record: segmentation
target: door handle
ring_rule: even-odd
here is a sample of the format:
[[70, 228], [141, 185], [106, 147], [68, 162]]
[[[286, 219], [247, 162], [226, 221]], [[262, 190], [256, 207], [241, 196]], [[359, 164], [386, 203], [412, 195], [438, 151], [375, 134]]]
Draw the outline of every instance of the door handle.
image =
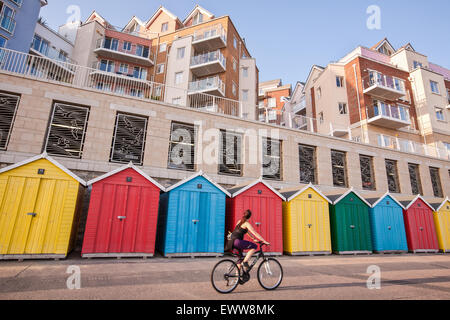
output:
[[198, 220], [192, 220], [193, 223], [196, 224], [200, 221]]
[[419, 230], [422, 231], [425, 229], [422, 227], [420, 227]]
[[261, 222], [256, 222], [255, 225], [258, 226], [262, 224]]
[[391, 230], [392, 229], [391, 226], [388, 226], [388, 230]]
[[27, 213], [28, 216], [32, 216], [33, 218], [37, 216], [37, 214], [35, 213]]
[[310, 228], [312, 227], [312, 224], [307, 224], [307, 227]]
[[118, 216], [117, 218], [120, 220], [122, 220], [126, 219], [126, 216]]
[[353, 229], [357, 228], [353, 225], [350, 225], [351, 230], [352, 229]]

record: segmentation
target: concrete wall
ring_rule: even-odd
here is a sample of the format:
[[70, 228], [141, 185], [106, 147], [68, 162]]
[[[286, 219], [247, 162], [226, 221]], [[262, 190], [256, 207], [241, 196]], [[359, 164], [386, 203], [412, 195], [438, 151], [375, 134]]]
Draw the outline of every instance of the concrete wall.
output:
[[[397, 159], [402, 192], [406, 193], [410, 190], [407, 163], [412, 162], [420, 164], [423, 185], [425, 196], [433, 196], [429, 176], [429, 166], [440, 168], [444, 193], [449, 194], [450, 188], [450, 178], [448, 174], [450, 162], [358, 143], [346, 140], [299, 131], [253, 121], [239, 119], [224, 115], [198, 111], [156, 102], [152, 103], [142, 100], [123, 97], [65, 86], [8, 75], [0, 74], [0, 90], [21, 94], [21, 99], [7, 151], [0, 153], [0, 163], [11, 164], [42, 152], [45, 142], [50, 113], [54, 100], [90, 106], [90, 113], [82, 159], [57, 158], [61, 163], [82, 176], [92, 176], [92, 172], [106, 172], [121, 166], [108, 162], [117, 111], [147, 116], [149, 120], [146, 141], [143, 170], [152, 176], [160, 180], [185, 178], [193, 173], [167, 169], [170, 129], [172, 121], [196, 124], [199, 128], [197, 158], [204, 156], [207, 152], [208, 141], [201, 138], [207, 129], [228, 129], [243, 132], [254, 132], [243, 141], [244, 164], [243, 177], [231, 177], [218, 174], [218, 167], [216, 163], [199, 162], [196, 166], [196, 170], [203, 170], [220, 184], [233, 185], [259, 178], [261, 171], [261, 148], [251, 149], [259, 145], [261, 136], [276, 135], [282, 142], [282, 154], [283, 176], [282, 181], [271, 181], [275, 188], [296, 186], [299, 182], [298, 144], [309, 144], [317, 147], [318, 183], [324, 187], [332, 187], [331, 159], [330, 149], [345, 151], [347, 155], [349, 185], [360, 188], [361, 173], [358, 168], [358, 154], [373, 155], [377, 190], [386, 192], [387, 188], [384, 159]], [[254, 164], [249, 160], [255, 158]]]
[[[240, 60], [240, 68], [239, 66], [240, 73], [239, 78], [240, 88], [240, 93], [239, 100], [242, 101], [242, 111], [243, 117], [252, 120], [256, 120], [257, 92], [257, 82], [258, 76], [256, 66], [256, 60], [252, 58], [246, 58]], [[244, 89], [248, 91], [247, 101], [243, 101], [243, 93]], [[248, 76], [244, 78], [243, 71], [244, 68], [247, 68], [247, 72]]]
[[97, 56], [94, 52], [98, 40], [104, 37], [105, 32], [105, 28], [99, 23], [95, 21], [92, 21], [88, 23], [81, 26], [78, 30], [72, 59], [74, 59], [78, 64], [83, 66], [92, 67], [93, 62], [97, 61]]

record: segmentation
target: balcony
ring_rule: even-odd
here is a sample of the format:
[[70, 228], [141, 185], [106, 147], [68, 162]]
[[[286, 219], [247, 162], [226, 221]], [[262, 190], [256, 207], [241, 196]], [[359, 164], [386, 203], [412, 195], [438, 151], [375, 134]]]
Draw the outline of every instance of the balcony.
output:
[[219, 50], [202, 54], [192, 57], [191, 61], [190, 68], [193, 74], [198, 77], [202, 77], [223, 72], [226, 71], [226, 59]]
[[189, 83], [189, 87], [188, 92], [189, 95], [201, 93], [207, 93], [213, 95], [221, 96], [225, 96], [225, 85], [221, 79], [217, 76], [215, 77], [211, 77], [204, 79], [192, 82]]
[[73, 64], [77, 64], [77, 62], [68, 57], [61, 51], [59, 51], [49, 46], [49, 43], [44, 41], [39, 41], [38, 39], [34, 38], [30, 49], [31, 53], [44, 57], [45, 57], [61, 62]]
[[124, 41], [120, 41], [116, 39], [110, 38], [104, 38], [98, 40], [96, 44], [96, 48], [94, 52], [99, 55], [106, 58], [124, 61], [148, 67], [154, 65], [154, 61], [153, 54], [147, 46], [133, 44], [129, 45]]
[[403, 80], [389, 76], [383, 74], [375, 71], [369, 71], [369, 76], [363, 79], [364, 94], [368, 94], [388, 100], [394, 101], [401, 98], [405, 97], [407, 95], [405, 87], [405, 83]]
[[304, 99], [302, 99], [299, 103], [293, 106], [292, 111], [294, 114], [298, 114], [304, 110], [306, 110], [306, 100]]
[[374, 101], [374, 104], [371, 109], [369, 109], [368, 119], [368, 123], [393, 129], [398, 129], [412, 125], [411, 124], [409, 109], [406, 107], [387, 104], [381, 101]]
[[206, 52], [215, 51], [222, 48], [226, 47], [227, 41], [227, 37], [225, 31], [221, 25], [217, 25], [212, 27], [201, 29], [194, 32], [192, 45], [197, 52]]
[[16, 21], [12, 17], [4, 15], [0, 15], [0, 27], [5, 30], [11, 34], [13, 34], [15, 29], [16, 23]]

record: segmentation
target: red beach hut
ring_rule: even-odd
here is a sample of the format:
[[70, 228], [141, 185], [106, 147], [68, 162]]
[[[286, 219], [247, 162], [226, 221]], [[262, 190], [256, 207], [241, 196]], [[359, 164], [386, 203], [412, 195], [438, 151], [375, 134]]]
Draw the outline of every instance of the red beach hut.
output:
[[93, 257], [148, 257], [154, 255], [160, 192], [166, 189], [142, 171], [130, 163], [130, 164], [113, 171], [88, 182], [88, 186], [92, 186], [91, 196], [82, 249], [82, 257], [86, 258]]
[[[275, 255], [281, 255], [283, 251], [282, 220], [282, 202], [286, 200], [282, 195], [261, 179], [249, 184], [234, 187], [228, 190], [231, 195], [227, 200], [226, 207], [226, 233], [233, 231], [237, 223], [242, 217], [243, 213], [249, 208], [252, 212], [251, 222], [257, 232], [267, 241], [272, 244], [264, 248], [265, 252]], [[246, 236], [246, 240], [252, 240]]]
[[434, 222], [433, 213], [434, 209], [422, 196], [418, 195], [416, 197], [402, 198], [396, 198], [401, 202], [405, 209], [403, 211], [406, 233], [409, 251], [416, 253], [421, 252], [429, 252], [431, 253], [439, 251], [437, 236]]

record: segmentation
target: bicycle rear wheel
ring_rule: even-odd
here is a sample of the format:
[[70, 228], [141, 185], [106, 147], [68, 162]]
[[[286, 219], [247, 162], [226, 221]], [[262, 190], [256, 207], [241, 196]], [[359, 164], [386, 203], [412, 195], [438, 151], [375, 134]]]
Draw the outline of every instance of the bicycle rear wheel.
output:
[[281, 265], [276, 259], [272, 258], [267, 258], [259, 265], [257, 274], [259, 283], [264, 289], [269, 290], [275, 290], [281, 284], [283, 277], [283, 270]]
[[217, 263], [213, 269], [211, 275], [211, 282], [215, 290], [220, 293], [225, 294], [230, 293], [238, 286], [240, 277], [241, 275], [240, 270], [235, 262], [229, 259], [225, 259]]

